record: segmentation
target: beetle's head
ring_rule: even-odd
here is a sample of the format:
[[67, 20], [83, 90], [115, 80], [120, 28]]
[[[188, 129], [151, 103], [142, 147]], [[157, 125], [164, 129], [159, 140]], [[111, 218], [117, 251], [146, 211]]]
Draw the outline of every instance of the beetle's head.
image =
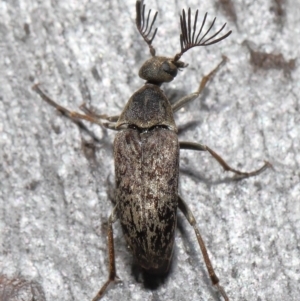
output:
[[179, 60], [184, 53], [190, 49], [197, 46], [208, 46], [217, 43], [230, 35], [231, 31], [220, 37], [216, 38], [219, 33], [225, 28], [226, 23], [215, 33], [211, 36], [207, 37], [215, 22], [216, 18], [215, 18], [206, 32], [202, 36], [201, 34], [207, 18], [207, 12], [205, 15], [200, 30], [196, 32], [198, 13], [198, 9], [196, 12], [193, 27], [191, 23], [191, 11], [189, 8], [187, 18], [184, 9], [180, 18], [181, 32], [180, 37], [181, 51], [171, 58], [155, 56], [155, 50], [151, 43], [153, 41], [157, 32], [157, 27], [150, 39], [149, 35], [151, 34], [152, 28], [157, 16], [157, 11], [154, 16], [152, 22], [149, 22], [151, 13], [151, 9], [145, 21], [145, 5], [142, 5], [141, 0], [136, 1], [136, 22], [137, 28], [143, 38], [149, 47], [152, 58], [146, 61], [141, 68], [139, 72], [139, 76], [149, 82], [159, 84], [172, 81], [176, 76], [179, 69], [187, 67], [187, 64]]
[[139, 76], [148, 82], [155, 83], [171, 82], [176, 76], [179, 70], [188, 66], [183, 61], [176, 61], [172, 58], [162, 57], [158, 56], [154, 56], [147, 60], [142, 66], [139, 71]]

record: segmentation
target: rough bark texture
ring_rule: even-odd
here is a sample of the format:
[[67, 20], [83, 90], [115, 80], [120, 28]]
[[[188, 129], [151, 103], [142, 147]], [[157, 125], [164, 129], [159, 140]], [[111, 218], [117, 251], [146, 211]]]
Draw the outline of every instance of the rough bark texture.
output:
[[[149, 50], [135, 28], [135, 1], [102, 1], [8, 0], [0, 3], [0, 273], [9, 279], [19, 276], [30, 283], [39, 283], [45, 292], [46, 300], [90, 300], [107, 278], [106, 222], [113, 206], [109, 199], [114, 176], [112, 145], [115, 133], [85, 124], [100, 142], [95, 142], [88, 133], [44, 103], [31, 89], [33, 81], [38, 81], [58, 103], [75, 110], [84, 101], [90, 103], [100, 114], [119, 115], [130, 96], [144, 84], [138, 77], [138, 71], [143, 62], [150, 57]], [[180, 72], [172, 83], [162, 86], [167, 96], [174, 100], [197, 89], [200, 79], [219, 63], [223, 53], [230, 60], [218, 73], [200, 98], [175, 114], [180, 139], [204, 143], [219, 153], [234, 167], [249, 171], [260, 167], [264, 159], [269, 160], [275, 168], [257, 177], [237, 182], [228, 180], [231, 174], [224, 174], [218, 165], [208, 154], [189, 151], [181, 151], [179, 188], [182, 196], [192, 209], [207, 246], [217, 273], [231, 300], [299, 300], [300, 232], [300, 173], [300, 116], [299, 112], [300, 76], [298, 60], [290, 78], [286, 77], [283, 70], [252, 68], [249, 50], [242, 44], [244, 40], [252, 41], [259, 51], [283, 55], [286, 61], [299, 57], [300, 41], [300, 1], [285, 1], [285, 15], [279, 21], [272, 7], [272, 1], [234, 1], [238, 27], [211, 1], [160, 1], [146, 0], [147, 7], [159, 11], [157, 22], [158, 32], [153, 44], [158, 55], [174, 56], [180, 49], [179, 36], [179, 14], [183, 8], [199, 9], [199, 20], [207, 10], [209, 22], [217, 15], [217, 26], [227, 21], [234, 34], [219, 44], [204, 48], [195, 48], [181, 58], [189, 67]], [[103, 300], [218, 300], [217, 294], [211, 288], [193, 231], [179, 213], [179, 230], [175, 240], [174, 265], [166, 281], [154, 290], [149, 290], [131, 274], [132, 260], [118, 222], [114, 226], [118, 275], [124, 281], [107, 292]]]

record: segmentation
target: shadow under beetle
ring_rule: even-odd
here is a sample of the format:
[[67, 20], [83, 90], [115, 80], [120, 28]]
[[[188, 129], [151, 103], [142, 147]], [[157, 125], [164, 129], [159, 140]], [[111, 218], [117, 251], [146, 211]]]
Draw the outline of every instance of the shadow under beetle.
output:
[[157, 27], [151, 37], [152, 28], [157, 16], [157, 11], [150, 23], [151, 9], [145, 19], [145, 6], [139, 1], [136, 1], [136, 24], [139, 32], [149, 47], [152, 57], [144, 63], [139, 72], [139, 76], [146, 81], [143, 87], [134, 93], [119, 116], [97, 115], [82, 104], [81, 108], [85, 114], [70, 111], [50, 99], [36, 84], [33, 88], [45, 101], [70, 118], [86, 120], [106, 128], [118, 131], [114, 143], [114, 149], [116, 192], [116, 204], [109, 218], [108, 235], [109, 263], [109, 278], [92, 301], [96, 301], [102, 297], [110, 283], [118, 280], [116, 272], [112, 224], [119, 218], [126, 241], [139, 265], [150, 274], [164, 274], [168, 272], [172, 257], [178, 208], [182, 211], [190, 224], [194, 229], [211, 281], [225, 300], [229, 300], [214, 271], [204, 243], [196, 224], [195, 218], [185, 202], [178, 194], [179, 154], [179, 149], [186, 149], [209, 152], [225, 170], [235, 173], [237, 178], [255, 176], [271, 165], [267, 162], [259, 169], [248, 173], [239, 171], [232, 168], [215, 152], [205, 145], [189, 142], [178, 142], [177, 128], [172, 114], [198, 97], [208, 82], [224, 62], [226, 58], [211, 72], [203, 78], [196, 92], [182, 98], [172, 105], [160, 87], [164, 83], [172, 81], [177, 75], [177, 71], [188, 66], [179, 59], [183, 54], [190, 49], [197, 46], [207, 46], [217, 43], [230, 35], [231, 31], [220, 37], [217, 37], [227, 24], [225, 24], [215, 33], [208, 37], [216, 19], [214, 19], [207, 31], [202, 35], [207, 16], [205, 13], [199, 32], [197, 29], [198, 9], [196, 12], [193, 26], [191, 20], [191, 10], [186, 14], [184, 9], [180, 17], [181, 31], [180, 39], [181, 51], [171, 58], [156, 56], [152, 43], [157, 31]]

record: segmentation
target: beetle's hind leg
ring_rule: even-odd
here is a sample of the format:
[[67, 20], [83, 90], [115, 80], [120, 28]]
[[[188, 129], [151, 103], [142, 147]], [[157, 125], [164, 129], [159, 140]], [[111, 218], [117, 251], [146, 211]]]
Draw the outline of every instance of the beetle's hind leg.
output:
[[195, 220], [194, 216], [188, 206], [180, 196], [178, 196], [178, 204], [180, 209], [183, 213], [190, 224], [194, 229], [198, 242], [200, 248], [202, 253], [207, 270], [210, 278], [213, 284], [218, 290], [224, 299], [225, 301], [229, 301], [229, 299], [226, 293], [223, 288], [219, 283], [219, 279], [216, 274], [214, 270], [206, 249], [204, 242], [202, 238], [199, 230], [196, 224], [196, 220]]
[[208, 146], [197, 143], [189, 142], [185, 142], [181, 141], [180, 144], [180, 149], [193, 150], [201, 151], [205, 151], [209, 152], [218, 163], [222, 166], [225, 171], [230, 171], [236, 174], [234, 179], [238, 180], [241, 179], [250, 177], [255, 176], [261, 173], [268, 168], [273, 166], [267, 161], [265, 161], [265, 164], [260, 168], [251, 172], [244, 172], [234, 169], [228, 165], [224, 159], [214, 151], [208, 147]]
[[[64, 115], [71, 119], [76, 120], [85, 120], [99, 125], [105, 128], [116, 130], [114, 122], [102, 122], [99, 118], [92, 114], [91, 115], [86, 112], [86, 114], [81, 114], [77, 112], [68, 110], [68, 109], [58, 104], [47, 95], [39, 86], [39, 84], [35, 84], [32, 88], [33, 90], [39, 94], [42, 99], [62, 113]], [[107, 120], [109, 119], [107, 118], [103, 118]], [[102, 115], [105, 116], [107, 115]]]
[[113, 229], [112, 224], [117, 220], [117, 216], [116, 211], [117, 205], [116, 205], [113, 210], [109, 218], [108, 225], [108, 243], [109, 263], [109, 274], [108, 279], [97, 294], [92, 300], [93, 301], [97, 301], [101, 299], [109, 285], [113, 282], [121, 281], [120, 280], [116, 274], [115, 259], [114, 244]]
[[200, 83], [197, 91], [186, 96], [180, 99], [172, 105], [172, 109], [174, 113], [183, 107], [188, 103], [194, 100], [201, 94], [204, 89], [206, 85], [214, 76], [217, 72], [226, 62], [228, 60], [226, 56], [223, 56], [223, 58], [221, 62], [208, 74], [203, 77]]

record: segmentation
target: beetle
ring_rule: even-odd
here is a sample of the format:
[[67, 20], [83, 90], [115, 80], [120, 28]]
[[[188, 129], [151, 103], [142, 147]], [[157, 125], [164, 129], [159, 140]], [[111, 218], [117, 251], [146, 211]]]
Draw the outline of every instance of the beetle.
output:
[[207, 12], [204, 16], [200, 29], [197, 30], [198, 9], [192, 26], [191, 8], [187, 13], [183, 10], [180, 19], [181, 30], [180, 39], [181, 50], [173, 57], [156, 56], [156, 51], [152, 44], [158, 29], [152, 30], [157, 15], [157, 11], [151, 21], [151, 10], [145, 15], [145, 5], [140, 1], [136, 1], [136, 27], [149, 48], [151, 56], [142, 66], [139, 71], [139, 76], [147, 82], [131, 96], [120, 115], [116, 116], [98, 115], [84, 105], [80, 107], [86, 114], [74, 112], [62, 107], [45, 94], [37, 83], [33, 88], [44, 100], [68, 117], [77, 120], [86, 120], [106, 128], [118, 131], [114, 141], [115, 178], [116, 188], [116, 204], [109, 218], [108, 231], [109, 277], [92, 301], [98, 301], [104, 294], [109, 284], [119, 280], [116, 273], [113, 230], [113, 224], [116, 220], [120, 220], [125, 239], [134, 257], [138, 263], [146, 272], [155, 275], [168, 273], [172, 257], [178, 209], [182, 211], [195, 232], [212, 284], [217, 288], [224, 300], [230, 300], [221, 285], [212, 265], [195, 219], [190, 209], [178, 192], [179, 158], [180, 149], [185, 149], [209, 152], [225, 170], [235, 173], [237, 178], [244, 178], [257, 175], [269, 167], [270, 163], [266, 162], [260, 169], [247, 173], [232, 168], [214, 151], [205, 145], [189, 142], [178, 142], [177, 129], [174, 119], [174, 113], [191, 101], [195, 100], [203, 90], [206, 84], [226, 61], [225, 56], [217, 67], [202, 79], [197, 91], [180, 99], [172, 105], [161, 88], [161, 84], [171, 82], [177, 75], [178, 71], [189, 66], [180, 60], [181, 56], [190, 49], [199, 46], [205, 47], [220, 42], [230, 35], [231, 31], [219, 37], [225, 27], [226, 23], [212, 35], [208, 36], [215, 22], [215, 18], [206, 32], [202, 33], [207, 17]]

